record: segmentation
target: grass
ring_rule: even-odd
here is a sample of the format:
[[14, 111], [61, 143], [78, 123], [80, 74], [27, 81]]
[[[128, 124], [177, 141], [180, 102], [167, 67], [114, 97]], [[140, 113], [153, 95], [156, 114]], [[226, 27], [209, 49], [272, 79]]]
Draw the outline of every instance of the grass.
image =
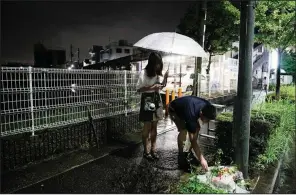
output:
[[223, 194], [227, 193], [227, 192], [221, 189], [217, 189], [213, 188], [209, 185], [201, 182], [199, 180], [196, 176], [195, 174], [191, 174], [191, 175], [188, 181], [185, 182], [181, 182], [177, 188], [177, 189], [176, 193], [183, 194]]
[[264, 153], [258, 156], [257, 161], [254, 165], [254, 169], [264, 170], [266, 167], [280, 159], [285, 152], [287, 145], [292, 143], [294, 141], [293, 138], [295, 136], [296, 124], [295, 119], [296, 121], [295, 112], [295, 104], [294, 104], [287, 100], [281, 100], [279, 101], [272, 101], [264, 103], [258, 106], [258, 110], [267, 110], [276, 112], [281, 113], [281, 122], [279, 126], [274, 128], [270, 135], [267, 143], [267, 147]]
[[[295, 102], [295, 85], [284, 85], [280, 87], [280, 95], [281, 99], [283, 99], [294, 100]], [[274, 92], [270, 94], [268, 94], [267, 98], [271, 99], [276, 96], [275, 92]], [[270, 91], [276, 91], [275, 90], [275, 88], [271, 88], [274, 89]]]

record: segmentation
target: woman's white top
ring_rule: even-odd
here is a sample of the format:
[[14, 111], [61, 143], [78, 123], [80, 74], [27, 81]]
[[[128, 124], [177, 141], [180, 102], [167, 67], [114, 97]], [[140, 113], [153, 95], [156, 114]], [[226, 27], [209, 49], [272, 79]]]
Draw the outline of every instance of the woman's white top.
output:
[[[148, 87], [153, 85], [157, 83], [158, 81], [159, 83], [159, 77], [157, 76], [152, 77], [148, 77], [146, 73], [146, 69], [142, 70], [139, 76], [139, 77], [136, 87], [137, 90], [143, 87]], [[152, 90], [150, 91], [145, 91], [145, 93], [150, 93], [155, 91]]]

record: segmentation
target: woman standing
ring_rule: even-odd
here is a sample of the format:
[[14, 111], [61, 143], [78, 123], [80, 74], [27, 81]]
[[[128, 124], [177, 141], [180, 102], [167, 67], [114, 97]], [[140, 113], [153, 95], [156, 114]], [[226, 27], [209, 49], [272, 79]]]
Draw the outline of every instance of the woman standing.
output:
[[144, 148], [144, 152], [143, 157], [149, 160], [156, 160], [160, 158], [156, 153], [157, 124], [157, 122], [163, 118], [163, 109], [161, 97], [159, 91], [163, 88], [168, 76], [168, 72], [165, 73], [163, 82], [161, 85], [159, 76], [162, 76], [163, 63], [160, 54], [153, 52], [149, 55], [147, 67], [146, 65], [145, 69], [141, 72], [137, 85], [137, 91], [142, 93], [141, 98], [141, 104], [139, 120], [144, 123], [144, 127], [142, 133], [142, 139]]

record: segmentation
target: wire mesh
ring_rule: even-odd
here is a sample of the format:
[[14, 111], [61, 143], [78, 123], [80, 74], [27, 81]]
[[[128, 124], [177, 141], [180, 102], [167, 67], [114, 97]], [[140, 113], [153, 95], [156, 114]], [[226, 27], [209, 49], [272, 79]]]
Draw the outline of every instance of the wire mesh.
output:
[[52, 69], [32, 68], [2, 67], [1, 112], [1, 136], [5, 136], [25, 132], [32, 132], [46, 128], [52, 128], [84, 121], [88, 120], [88, 110], [94, 119], [103, 118], [117, 115], [139, 110], [140, 94], [136, 92], [136, 85], [139, 74], [138, 72], [124, 71], [84, 70]]

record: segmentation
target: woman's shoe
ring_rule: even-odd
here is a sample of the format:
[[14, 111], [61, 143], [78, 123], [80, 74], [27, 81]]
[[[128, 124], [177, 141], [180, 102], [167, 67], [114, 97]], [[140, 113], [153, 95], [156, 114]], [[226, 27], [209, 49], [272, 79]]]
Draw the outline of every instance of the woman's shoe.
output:
[[151, 156], [156, 160], [159, 160], [160, 156], [159, 158], [159, 154], [158, 156], [156, 152], [151, 152]]
[[154, 160], [154, 159], [150, 153], [145, 153], [144, 151], [143, 156], [143, 157], [150, 161]]

